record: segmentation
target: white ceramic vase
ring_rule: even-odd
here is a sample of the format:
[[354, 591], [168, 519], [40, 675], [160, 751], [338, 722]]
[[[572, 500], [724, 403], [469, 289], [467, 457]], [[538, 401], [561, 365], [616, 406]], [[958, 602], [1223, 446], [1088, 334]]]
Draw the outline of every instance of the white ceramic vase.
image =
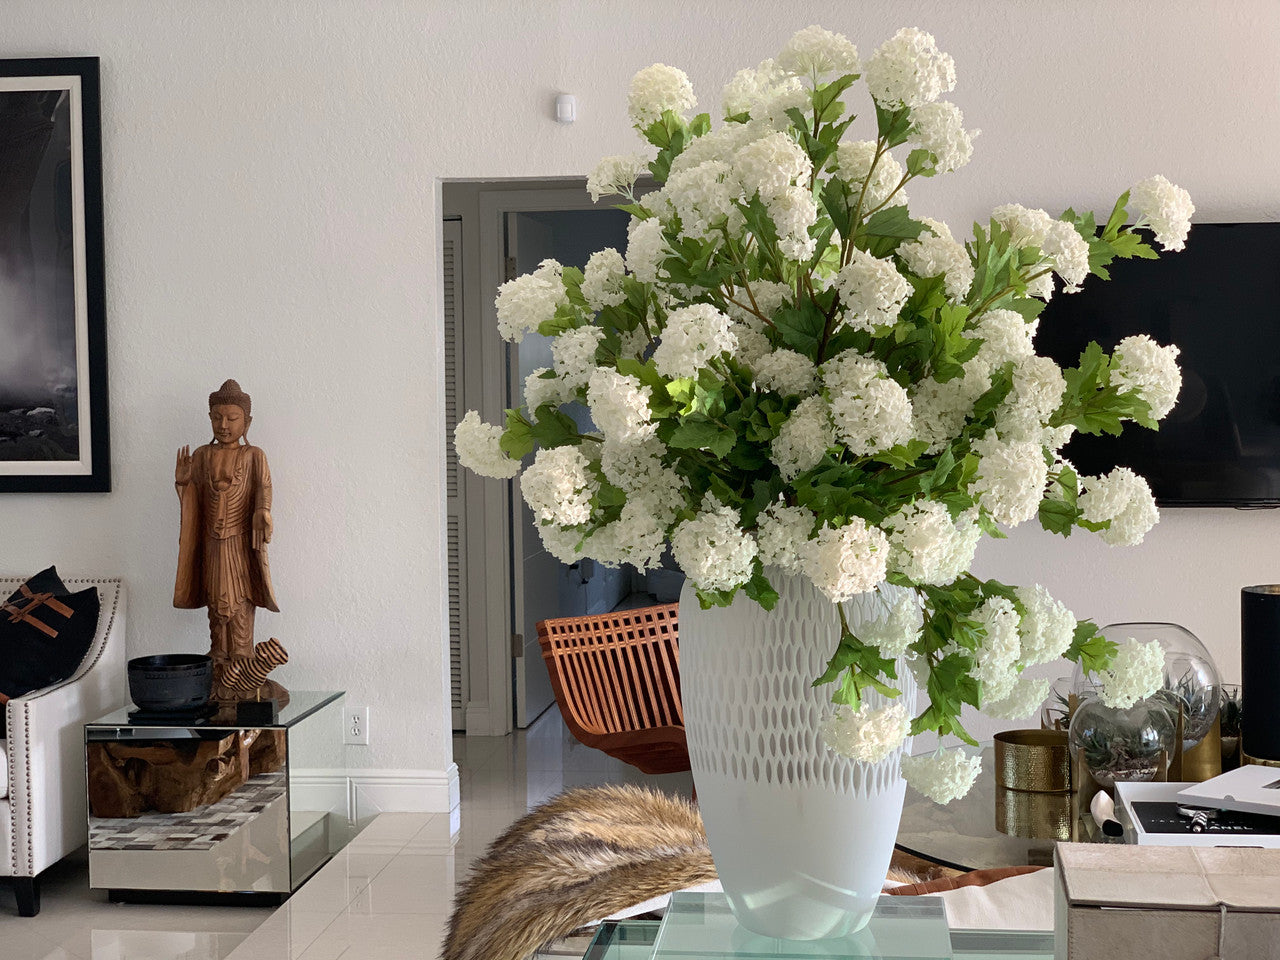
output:
[[[691, 585], [682, 591], [679, 617], [682, 702], [694, 782], [714, 861], [733, 913], [742, 926], [762, 936], [799, 940], [837, 938], [861, 929], [869, 921], [887, 873], [902, 810], [905, 786], [899, 771], [901, 749], [877, 765], [854, 762], [825, 748], [818, 733], [819, 720], [831, 709], [832, 686], [812, 687], [837, 646], [840, 630], [837, 609], [806, 578], [769, 572], [781, 599], [770, 613], [740, 593], [730, 607], [702, 610]], [[851, 628], [876, 615], [883, 601], [872, 594], [845, 605]], [[902, 663], [897, 671], [909, 710], [914, 703], [917, 685]], [[872, 692], [867, 698], [876, 706], [887, 701]]]

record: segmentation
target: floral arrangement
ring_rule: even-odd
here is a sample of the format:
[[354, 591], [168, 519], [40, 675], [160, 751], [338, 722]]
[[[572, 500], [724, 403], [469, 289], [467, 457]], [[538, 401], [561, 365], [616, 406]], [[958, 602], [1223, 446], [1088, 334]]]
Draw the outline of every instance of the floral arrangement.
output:
[[[806, 576], [839, 608], [843, 630], [819, 684], [832, 683], [834, 708], [822, 731], [829, 747], [871, 763], [923, 730], [974, 742], [958, 719], [964, 703], [1008, 719], [1032, 714], [1046, 697], [1048, 681], [1021, 677], [1024, 667], [1065, 657], [1101, 675], [1125, 697], [1149, 693], [1160, 683], [1147, 658], [1118, 648], [1038, 586], [1014, 587], [969, 574], [978, 541], [1031, 519], [1064, 536], [1081, 527], [1116, 545], [1139, 543], [1158, 516], [1147, 482], [1125, 467], [1104, 476], [1081, 476], [1058, 453], [1075, 431], [1118, 434], [1127, 421], [1153, 429], [1174, 405], [1181, 385], [1176, 349], [1140, 335], [1123, 340], [1110, 355], [1093, 343], [1069, 369], [1034, 351], [1038, 315], [1056, 290], [1069, 295], [1117, 258], [1156, 257], [1144, 227], [1166, 251], [1183, 248], [1193, 207], [1186, 192], [1156, 175], [1122, 194], [1104, 223], [1069, 209], [1057, 217], [1015, 204], [1002, 205], [962, 244], [944, 223], [909, 212], [906, 189], [914, 179], [945, 174], [970, 162], [974, 138], [956, 105], [939, 98], [955, 86], [954, 61], [919, 29], [902, 29], [864, 61], [847, 38], [813, 25], [791, 37], [777, 57], [740, 72], [724, 87], [720, 125], [713, 127], [682, 70], [658, 63], [635, 74], [628, 99], [630, 119], [655, 153], [604, 158], [587, 182], [594, 199], [618, 194], [631, 215], [626, 252], [601, 250], [580, 271], [551, 261], [501, 287], [496, 302], [500, 332], [513, 343], [532, 330], [552, 337], [553, 368], [533, 372], [504, 426], [484, 424], [472, 410], [456, 428], [455, 447], [462, 464], [487, 477], [512, 478], [537, 447], [518, 484], [549, 552], [561, 559], [654, 567], [668, 542], [704, 606], [729, 604], [740, 590], [768, 610], [778, 599], [771, 577]], [[903, 762], [907, 780], [941, 802], [963, 794], [977, 775], [977, 759], [955, 750]], [[862, 697], [869, 688], [894, 698], [900, 663], [915, 674], [928, 705], [914, 718], [899, 701], [875, 710]], [[841, 604], [886, 585], [883, 617], [853, 633]], [[861, 78], [869, 94], [875, 139], [854, 139], [848, 104]], [[561, 407], [572, 401], [586, 403], [597, 431], [584, 434]], [[635, 184], [644, 176], [662, 186], [642, 195]]]

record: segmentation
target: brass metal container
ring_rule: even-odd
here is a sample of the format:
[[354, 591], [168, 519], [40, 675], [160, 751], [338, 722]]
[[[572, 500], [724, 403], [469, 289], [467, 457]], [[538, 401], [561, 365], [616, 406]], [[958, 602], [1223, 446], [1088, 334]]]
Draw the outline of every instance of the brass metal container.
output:
[[1010, 790], [1049, 793], [1068, 793], [1071, 789], [1071, 763], [1067, 732], [1048, 730], [1015, 730], [997, 733], [994, 738], [996, 783], [998, 787]]
[[1069, 792], [1046, 792], [1014, 790], [996, 786], [995, 826], [998, 831], [1008, 836], [1036, 839], [1057, 840], [1073, 840], [1072, 827], [1075, 816], [1074, 796]]

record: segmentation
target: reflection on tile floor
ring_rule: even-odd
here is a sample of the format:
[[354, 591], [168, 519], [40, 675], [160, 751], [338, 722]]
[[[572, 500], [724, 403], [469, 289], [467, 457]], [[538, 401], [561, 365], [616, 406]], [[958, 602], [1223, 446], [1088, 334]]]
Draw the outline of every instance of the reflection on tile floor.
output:
[[0, 956], [7, 960], [357, 960], [418, 960], [437, 956], [455, 887], [472, 862], [503, 829], [538, 803], [568, 788], [611, 782], [647, 783], [670, 792], [691, 793], [691, 779], [687, 773], [650, 777], [572, 739], [554, 707], [528, 729], [507, 737], [454, 737], [454, 757], [460, 769], [461, 805], [453, 814], [382, 814], [280, 909], [160, 906], [107, 903], [103, 891], [89, 891], [87, 859], [82, 851], [52, 868], [42, 878], [42, 911], [35, 919], [16, 918], [9, 893], [0, 882]]

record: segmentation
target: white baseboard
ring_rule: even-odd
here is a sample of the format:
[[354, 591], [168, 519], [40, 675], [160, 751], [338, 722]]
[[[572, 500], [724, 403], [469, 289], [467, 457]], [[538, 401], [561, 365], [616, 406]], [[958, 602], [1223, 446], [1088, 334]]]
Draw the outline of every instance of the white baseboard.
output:
[[423, 770], [365, 769], [348, 771], [350, 796], [349, 807], [352, 820], [360, 825], [379, 813], [395, 812], [447, 813], [458, 807], [460, 800], [460, 783], [457, 765], [453, 763], [444, 771]]

